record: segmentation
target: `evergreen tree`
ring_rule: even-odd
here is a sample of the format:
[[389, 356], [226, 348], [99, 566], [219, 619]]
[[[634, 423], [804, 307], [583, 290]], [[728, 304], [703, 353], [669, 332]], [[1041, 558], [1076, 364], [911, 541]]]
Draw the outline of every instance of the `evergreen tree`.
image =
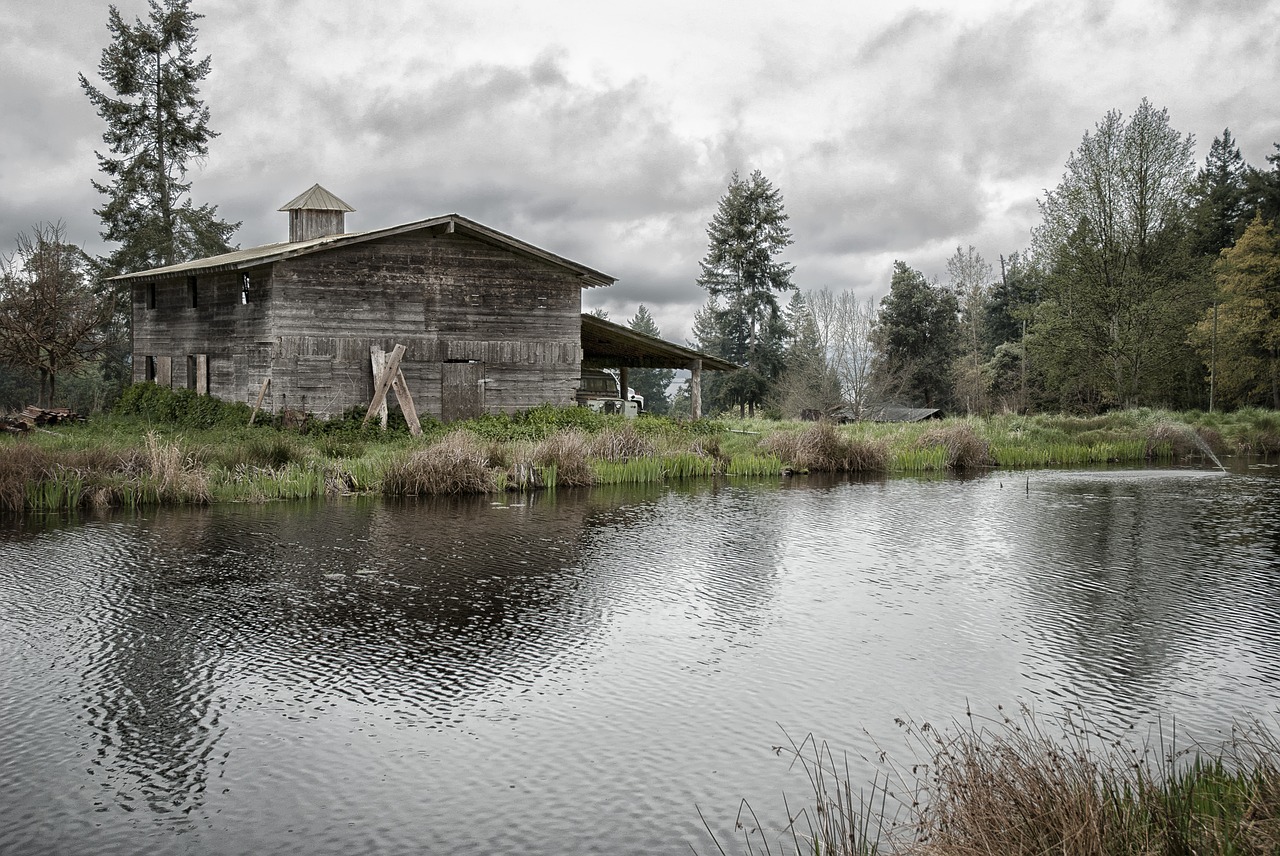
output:
[[881, 302], [874, 335], [879, 353], [876, 371], [880, 388], [893, 393], [913, 404], [943, 408], [950, 406], [953, 396], [950, 368], [960, 348], [959, 308], [957, 298], [952, 291], [927, 282], [923, 274], [900, 261], [895, 261], [889, 292]]
[[745, 181], [735, 172], [708, 227], [708, 252], [700, 264], [701, 271], [698, 282], [719, 305], [720, 350], [708, 351], [746, 367], [723, 380], [722, 388], [731, 403], [754, 412], [782, 368], [782, 349], [786, 333], [777, 294], [794, 290], [791, 265], [776, 258], [792, 241], [781, 194], [757, 169]]
[[1222, 250], [1232, 245], [1245, 228], [1247, 166], [1229, 130], [1224, 128], [1223, 134], [1213, 141], [1203, 169], [1198, 173], [1193, 190], [1192, 228], [1193, 232], [1193, 251], [1199, 254], [1215, 256]]
[[1277, 223], [1280, 219], [1280, 143], [1274, 143], [1276, 152], [1266, 157], [1272, 168], [1268, 170], [1249, 168], [1246, 174], [1246, 209], [1244, 213], [1245, 220], [1251, 220], [1255, 215], [1261, 217], [1264, 222]]
[[110, 154], [97, 153], [99, 167], [110, 182], [92, 182], [107, 201], [96, 211], [104, 225], [103, 239], [120, 244], [104, 262], [105, 274], [130, 272], [230, 251], [229, 240], [239, 225], [218, 219], [215, 205], [195, 206], [189, 195], [188, 164], [208, 155], [208, 142], [217, 135], [209, 127], [209, 110], [198, 97], [198, 84], [209, 74], [211, 58], [196, 59], [196, 23], [201, 16], [190, 10], [190, 0], [149, 0], [149, 20], [126, 23], [115, 6], [108, 7], [111, 42], [102, 52], [98, 73], [109, 89], [98, 89], [80, 74], [80, 85], [108, 127], [103, 137]]
[[[636, 392], [644, 397], [646, 411], [658, 414], [668, 413], [670, 403], [668, 389], [676, 373], [673, 369], [647, 368], [629, 370], [629, 384]], [[660, 330], [646, 307], [642, 303], [628, 325], [631, 330], [656, 338], [661, 338]]]

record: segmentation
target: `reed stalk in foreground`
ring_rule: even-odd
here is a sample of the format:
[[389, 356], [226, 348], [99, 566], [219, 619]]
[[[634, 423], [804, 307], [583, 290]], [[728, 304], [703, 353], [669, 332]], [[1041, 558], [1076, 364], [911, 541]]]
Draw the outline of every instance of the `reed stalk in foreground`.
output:
[[[971, 715], [942, 732], [929, 725], [899, 721], [915, 758], [903, 765], [881, 752], [876, 764], [881, 773], [864, 789], [854, 785], [847, 762], [812, 737], [776, 750], [791, 757], [807, 776], [812, 798], [798, 812], [786, 805], [789, 823], [782, 831], [766, 832], [749, 805], [739, 811], [737, 827], [742, 833], [739, 852], [814, 854], [825, 856], [975, 856], [995, 853], [1010, 856], [1194, 856], [1280, 853], [1280, 743], [1275, 730], [1256, 720], [1232, 729], [1220, 745], [1179, 747], [1173, 729], [1135, 737], [1133, 731], [1107, 733], [1078, 711], [1056, 719], [1041, 718], [1024, 708], [1020, 716], [984, 719]], [[712, 835], [717, 852], [730, 852]]]

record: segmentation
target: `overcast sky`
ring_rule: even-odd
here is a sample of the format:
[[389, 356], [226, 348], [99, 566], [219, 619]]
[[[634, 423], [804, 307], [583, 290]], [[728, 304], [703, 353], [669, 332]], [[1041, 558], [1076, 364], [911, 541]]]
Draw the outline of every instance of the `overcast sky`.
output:
[[[191, 175], [195, 203], [215, 203], [224, 219], [244, 221], [236, 239], [243, 248], [286, 239], [288, 222], [278, 207], [317, 181], [356, 208], [347, 229], [368, 230], [454, 211], [619, 278], [616, 286], [584, 293], [586, 308], [602, 307], [622, 323], [644, 302], [668, 338], [682, 341], [705, 295], [695, 284], [707, 224], [732, 172], [760, 169], [783, 194], [795, 242], [786, 255], [800, 287], [883, 295], [896, 258], [945, 281], [945, 260], [959, 246], [974, 245], [990, 262], [1027, 246], [1041, 196], [1059, 182], [1067, 156], [1110, 108], [1130, 114], [1144, 96], [1169, 111], [1173, 128], [1194, 135], [1200, 163], [1214, 137], [1229, 126], [1248, 162], [1260, 168], [1280, 137], [1280, 0], [1170, 0], [1166, 2], [878, 2], [649, 0], [645, 3], [375, 0], [361, 5], [320, 0], [192, 0], [202, 15], [198, 45], [214, 62], [201, 90], [219, 136]], [[95, 254], [106, 251], [93, 210], [102, 200], [92, 187], [103, 126], [77, 84], [77, 71], [94, 79], [107, 34], [107, 4], [85, 0], [0, 0], [0, 248], [37, 222], [63, 219], [70, 238]], [[120, 0], [126, 19], [146, 15], [146, 0]]]

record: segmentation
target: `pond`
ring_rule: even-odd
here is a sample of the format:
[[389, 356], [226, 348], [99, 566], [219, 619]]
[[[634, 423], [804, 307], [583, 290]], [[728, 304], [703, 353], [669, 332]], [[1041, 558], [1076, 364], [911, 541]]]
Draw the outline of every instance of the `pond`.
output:
[[970, 480], [700, 482], [673, 488], [570, 490], [524, 498], [220, 506], [86, 517], [12, 519], [0, 529], [0, 853], [662, 853], [715, 852], [697, 811], [729, 839], [741, 798], [771, 823], [783, 820], [782, 795], [803, 800], [808, 784], [772, 747], [811, 733], [848, 752], [854, 766], [882, 740], [895, 740], [895, 718], [940, 722], [1022, 703], [1049, 714], [1078, 704], [1103, 725], [1174, 723], [1180, 733], [1208, 740], [1243, 717], [1276, 715], [1280, 656], [1280, 479], [1271, 467], [1242, 465], [1233, 472], [1188, 469], [997, 473]]

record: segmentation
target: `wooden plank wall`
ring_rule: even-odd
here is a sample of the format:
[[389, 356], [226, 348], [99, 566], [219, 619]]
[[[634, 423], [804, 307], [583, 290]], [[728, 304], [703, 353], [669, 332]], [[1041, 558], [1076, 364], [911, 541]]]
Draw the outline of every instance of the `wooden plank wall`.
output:
[[191, 305], [191, 285], [186, 277], [155, 281], [155, 308], [148, 308], [150, 283], [136, 281], [132, 287], [133, 317], [133, 381], [145, 380], [146, 357], [167, 358], [173, 369], [168, 378], [157, 377], [157, 381], [176, 388], [188, 386], [187, 356], [200, 355], [209, 394], [229, 400], [252, 402], [263, 379], [270, 373], [273, 341], [270, 332], [270, 274], [266, 269], [252, 272], [251, 302], [242, 305], [243, 278], [235, 272], [197, 277], [195, 307]]
[[279, 263], [273, 277], [272, 308], [276, 346], [271, 395], [274, 407], [298, 406], [321, 415], [335, 415], [353, 404], [367, 404], [374, 390], [368, 348], [375, 343], [389, 352], [396, 343], [407, 346], [402, 368], [420, 413], [441, 417], [444, 362], [481, 362], [486, 383], [485, 406], [489, 412], [522, 410], [545, 402], [571, 404], [580, 371], [580, 283], [569, 271], [457, 234], [429, 234], [424, 231], [364, 243]]

